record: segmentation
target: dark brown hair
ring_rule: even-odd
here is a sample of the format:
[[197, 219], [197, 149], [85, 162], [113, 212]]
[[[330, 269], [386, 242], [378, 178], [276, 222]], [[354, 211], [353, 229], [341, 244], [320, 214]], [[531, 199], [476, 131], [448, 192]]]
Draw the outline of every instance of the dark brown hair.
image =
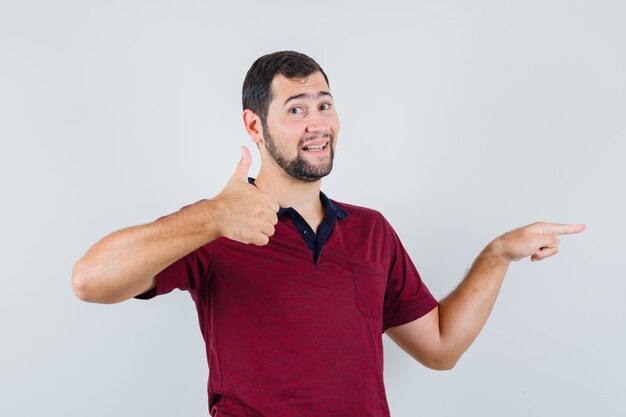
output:
[[244, 80], [242, 90], [242, 98], [243, 110], [250, 109], [261, 118], [263, 125], [266, 125], [268, 109], [270, 103], [272, 99], [271, 84], [273, 79], [277, 74], [281, 74], [285, 77], [290, 79], [295, 78], [302, 78], [308, 76], [317, 71], [321, 72], [328, 86], [328, 77], [316, 61], [304, 54], [293, 51], [280, 51], [265, 55], [257, 59], [252, 65], [248, 71]]

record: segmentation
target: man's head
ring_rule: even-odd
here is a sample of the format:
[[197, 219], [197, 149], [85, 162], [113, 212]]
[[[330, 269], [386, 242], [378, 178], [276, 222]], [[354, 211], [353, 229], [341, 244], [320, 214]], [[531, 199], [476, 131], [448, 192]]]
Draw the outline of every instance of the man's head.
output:
[[269, 160], [281, 168], [283, 172], [293, 178], [304, 181], [315, 181], [328, 174], [332, 168], [332, 163], [336, 138], [339, 130], [339, 122], [330, 93], [327, 76], [319, 65], [311, 58], [301, 53], [290, 51], [283, 51], [263, 56], [256, 61], [249, 70], [244, 81], [242, 92], [245, 125], [250, 135], [261, 151], [262, 160]]
[[306, 77], [316, 72], [320, 72], [329, 86], [328, 78], [322, 68], [311, 58], [301, 53], [293, 51], [281, 51], [262, 56], [255, 61], [248, 71], [243, 83], [242, 92], [242, 98], [243, 110], [250, 109], [259, 117], [263, 123], [266, 123], [269, 104], [273, 100], [271, 85], [274, 77], [280, 74], [286, 78], [290, 79]]

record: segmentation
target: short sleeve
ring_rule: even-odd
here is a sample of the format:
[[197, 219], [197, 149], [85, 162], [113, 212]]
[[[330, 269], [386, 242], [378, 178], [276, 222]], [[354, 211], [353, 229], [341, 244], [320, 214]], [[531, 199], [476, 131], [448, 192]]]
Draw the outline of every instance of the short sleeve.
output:
[[193, 295], [200, 291], [205, 282], [208, 278], [213, 250], [212, 245], [208, 244], [176, 261], [157, 274], [156, 287], [150, 290], [136, 296], [134, 298], [143, 300], [150, 299], [156, 296], [166, 294], [176, 289], [190, 292]]
[[[156, 279], [156, 287], [132, 298], [144, 300], [153, 298], [156, 296], [166, 294], [176, 289], [190, 292], [193, 296], [202, 289], [208, 279], [213, 259], [214, 248], [211, 241], [174, 262], [157, 274]], [[158, 221], [168, 216], [163, 216], [156, 220]]]
[[385, 220], [385, 227], [386, 241], [389, 257], [389, 272], [383, 310], [383, 332], [389, 328], [408, 323], [421, 317], [429, 312], [439, 304], [422, 281], [416, 268], [402, 244], [398, 236], [389, 223]]

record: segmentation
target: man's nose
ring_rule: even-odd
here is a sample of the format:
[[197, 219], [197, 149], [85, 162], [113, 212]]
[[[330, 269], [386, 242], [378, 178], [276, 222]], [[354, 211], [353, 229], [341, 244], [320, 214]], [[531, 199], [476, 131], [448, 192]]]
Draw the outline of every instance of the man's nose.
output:
[[327, 124], [322, 116], [316, 113], [313, 114], [309, 115], [307, 126], [307, 131], [314, 133], [328, 133], [329, 129]]

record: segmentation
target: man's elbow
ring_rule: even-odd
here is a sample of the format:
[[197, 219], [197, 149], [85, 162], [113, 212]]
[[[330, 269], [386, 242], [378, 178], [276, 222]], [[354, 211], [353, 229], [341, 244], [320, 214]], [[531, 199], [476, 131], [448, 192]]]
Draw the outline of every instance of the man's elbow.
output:
[[81, 300], [87, 302], [96, 302], [96, 299], [89, 283], [90, 283], [87, 273], [87, 271], [83, 264], [81, 259], [75, 263], [72, 272], [72, 288], [75, 295]]
[[428, 365], [427, 366], [431, 369], [441, 371], [445, 371], [450, 370], [454, 368], [456, 364], [456, 361], [449, 361], [447, 362], [441, 361], [439, 362], [435, 362]]
[[72, 288], [75, 295], [82, 301], [93, 303], [104, 303], [106, 304], [111, 303], [114, 301], [107, 300], [102, 297], [101, 291], [98, 290], [97, 280], [90, 275], [90, 268], [86, 266], [82, 259], [77, 261], [72, 270]]
[[442, 357], [431, 358], [433, 359], [421, 363], [432, 370], [445, 371], [453, 369], [456, 365], [460, 357], [445, 357], [441, 356]]

